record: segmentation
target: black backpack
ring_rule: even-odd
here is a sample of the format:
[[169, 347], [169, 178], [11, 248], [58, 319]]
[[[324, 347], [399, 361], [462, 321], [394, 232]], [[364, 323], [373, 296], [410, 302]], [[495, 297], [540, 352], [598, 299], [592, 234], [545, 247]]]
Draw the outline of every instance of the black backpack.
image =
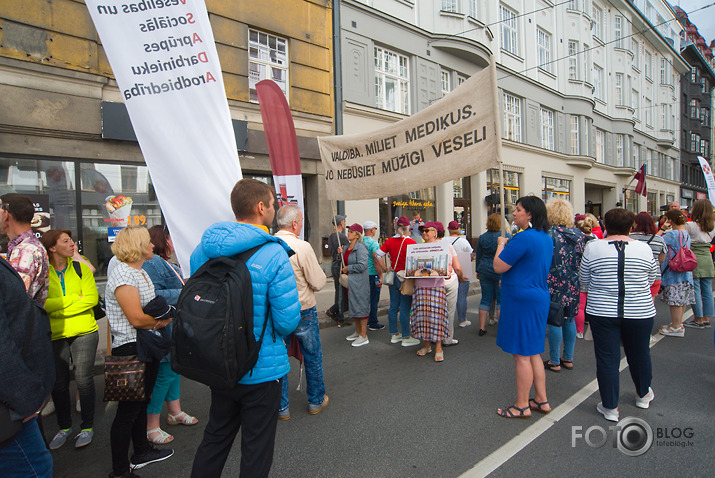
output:
[[235, 387], [239, 380], [255, 366], [269, 317], [268, 304], [260, 338], [257, 342], [253, 332], [253, 294], [251, 277], [245, 263], [263, 244], [235, 256], [213, 258], [201, 266], [188, 280], [183, 288], [176, 305], [177, 311], [173, 321], [171, 353], [171, 366], [173, 370], [183, 376], [218, 389], [229, 389]]

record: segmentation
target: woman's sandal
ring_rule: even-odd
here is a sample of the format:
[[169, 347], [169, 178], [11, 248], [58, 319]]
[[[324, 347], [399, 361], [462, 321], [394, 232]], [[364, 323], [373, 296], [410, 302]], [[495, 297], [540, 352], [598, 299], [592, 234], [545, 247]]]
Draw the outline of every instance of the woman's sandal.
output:
[[573, 362], [572, 360], [568, 360], [561, 358], [560, 361], [562, 367], [568, 370], [573, 370], [574, 367]]
[[[498, 409], [497, 412], [498, 415], [505, 418], [530, 418], [531, 414], [527, 415], [526, 416], [524, 412], [530, 409], [530, 407], [519, 408], [514, 405], [504, 409]], [[512, 410], [515, 410], [519, 412], [519, 414], [515, 414]]]
[[438, 352], [440, 353], [435, 353], [435, 362], [443, 362], [444, 360], [444, 353], [442, 352]]
[[417, 351], [417, 355], [420, 356], [424, 356], [432, 352], [432, 348], [430, 347], [425, 347]]
[[554, 364], [549, 361], [550, 360], [545, 360], [547, 361], [544, 361], [544, 368], [553, 372], [557, 373], [561, 371], [561, 365]]
[[550, 413], [552, 410], [550, 407], [547, 411], [543, 407], [550, 404], [549, 403], [548, 401], [541, 402], [537, 402], [534, 398], [530, 398], [529, 401], [529, 405], [531, 409], [531, 410], [546, 414]]
[[198, 419], [194, 417], [189, 415], [182, 411], [179, 414], [175, 415], [168, 414], [167, 420], [167, 424], [172, 425], [185, 425], [189, 426], [194, 425], [198, 423]]
[[[147, 437], [148, 441], [152, 443], [161, 445], [170, 443], [174, 440], [173, 436], [167, 433], [160, 428], [155, 428], [157, 429], [147, 430]], [[154, 435], [153, 437], [150, 435]]]

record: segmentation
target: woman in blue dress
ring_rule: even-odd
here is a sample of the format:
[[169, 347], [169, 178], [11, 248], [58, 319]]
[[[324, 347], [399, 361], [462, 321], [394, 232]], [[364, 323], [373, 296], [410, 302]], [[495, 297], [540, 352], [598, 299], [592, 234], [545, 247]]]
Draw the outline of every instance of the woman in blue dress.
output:
[[[510, 241], [500, 236], [493, 266], [496, 273], [502, 273], [502, 304], [497, 343], [504, 351], [513, 355], [516, 371], [517, 399], [513, 406], [496, 410], [500, 416], [507, 418], [529, 418], [532, 410], [544, 413], [551, 411], [546, 394], [544, 366], [540, 354], [544, 352], [545, 337], [550, 298], [547, 282], [553, 254], [553, 241], [547, 232], [549, 228], [545, 204], [539, 197], [527, 196], [519, 199], [513, 214], [514, 220], [520, 231]], [[528, 398], [533, 383], [535, 390], [535, 398]]]

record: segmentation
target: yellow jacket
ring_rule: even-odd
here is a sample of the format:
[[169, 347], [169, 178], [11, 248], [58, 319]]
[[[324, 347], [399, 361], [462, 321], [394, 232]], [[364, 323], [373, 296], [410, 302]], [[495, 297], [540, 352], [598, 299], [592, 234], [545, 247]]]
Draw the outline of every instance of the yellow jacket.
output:
[[94, 317], [93, 308], [98, 302], [98, 292], [92, 272], [86, 264], [79, 263], [82, 271], [82, 278], [78, 276], [72, 264], [72, 259], [68, 259], [64, 274], [65, 289], [63, 294], [61, 281], [54, 267], [50, 263], [49, 270], [49, 290], [45, 308], [49, 315], [53, 341], [60, 339], [85, 335], [96, 331], [98, 327]]

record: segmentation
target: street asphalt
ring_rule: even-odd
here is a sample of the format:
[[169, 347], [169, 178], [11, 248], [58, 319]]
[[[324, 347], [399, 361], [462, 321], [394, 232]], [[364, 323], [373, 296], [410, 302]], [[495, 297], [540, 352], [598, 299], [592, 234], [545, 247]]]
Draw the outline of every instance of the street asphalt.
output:
[[[308, 415], [306, 392], [296, 390], [299, 380], [299, 363], [291, 358], [290, 388], [291, 420], [279, 422], [271, 477], [479, 477], [588, 477], [592, 476], [713, 477], [711, 454], [715, 444], [712, 397], [715, 390], [715, 355], [713, 345], [713, 329], [687, 329], [685, 338], [661, 337], [652, 347], [654, 400], [647, 411], [634, 406], [635, 392], [626, 366], [621, 374], [620, 415], [622, 428], [634, 433], [620, 439], [623, 444], [648, 436], [646, 427], [622, 420], [633, 416], [647, 421], [654, 440], [649, 448], [636, 444], [630, 448], [645, 453], [629, 457], [616, 447], [615, 423], [606, 421], [595, 409], [598, 401], [592, 341], [577, 340], [573, 371], [546, 372], [548, 397], [554, 410], [550, 415], [537, 414], [526, 420], [499, 418], [495, 409], [513, 404], [515, 394], [513, 359], [496, 346], [497, 326], [488, 327], [488, 334], [479, 338], [476, 316], [479, 297], [478, 290], [469, 299], [469, 319], [476, 325], [456, 331], [459, 345], [445, 348], [445, 362], [435, 364], [433, 355], [417, 357], [417, 348], [390, 344], [388, 330], [369, 332], [370, 344], [356, 349], [344, 338], [353, 331], [352, 327], [326, 327], [321, 330], [326, 390], [331, 402], [319, 415]], [[141, 477], [187, 477], [208, 416], [210, 397], [208, 387], [188, 380], [182, 380], [182, 408], [200, 419], [198, 426], [166, 426], [165, 411], [161, 427], [177, 438], [168, 446], [176, 450], [172, 458], [137, 471]], [[53, 453], [56, 477], [106, 477], [111, 469], [109, 431], [115, 411], [101, 402], [102, 376], [96, 376], [98, 406], [93, 444], [76, 451], [71, 441]], [[224, 469], [223, 476], [239, 476], [240, 434]], [[658, 300], [655, 330], [670, 319], [667, 308]], [[46, 436], [51, 439], [57, 429], [55, 415], [44, 418]], [[321, 313], [332, 294], [332, 286], [318, 297]], [[73, 412], [75, 429], [79, 426], [79, 415]], [[601, 447], [590, 447], [582, 437], [585, 432], [591, 444]]]

